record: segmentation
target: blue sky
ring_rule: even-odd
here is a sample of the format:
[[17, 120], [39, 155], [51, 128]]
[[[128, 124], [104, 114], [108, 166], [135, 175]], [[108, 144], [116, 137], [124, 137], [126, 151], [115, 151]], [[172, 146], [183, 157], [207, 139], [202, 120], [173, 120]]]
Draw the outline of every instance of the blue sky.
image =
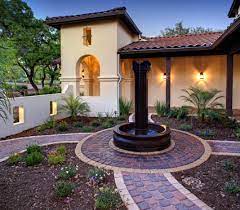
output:
[[151, 36], [159, 35], [161, 30], [167, 27], [172, 27], [176, 22], [183, 21], [184, 25], [191, 27], [199, 26], [216, 29], [224, 29], [229, 25], [232, 20], [226, 17], [232, 2], [232, 0], [159, 0], [25, 0], [33, 10], [36, 17], [44, 19], [48, 16], [50, 17], [54, 16], [58, 16], [79, 14], [98, 11], [110, 9], [115, 7], [124, 6], [128, 8], [128, 12], [143, 33], [144, 35]]

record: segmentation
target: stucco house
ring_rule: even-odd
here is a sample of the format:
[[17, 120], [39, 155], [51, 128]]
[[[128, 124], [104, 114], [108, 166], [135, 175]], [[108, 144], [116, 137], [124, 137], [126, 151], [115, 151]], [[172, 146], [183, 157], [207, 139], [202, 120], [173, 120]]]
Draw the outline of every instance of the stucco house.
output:
[[209, 89], [214, 88], [221, 90], [224, 97], [223, 101], [229, 114], [234, 110], [240, 109], [240, 98], [239, 96], [240, 86], [240, 0], [234, 0], [228, 16], [234, 20], [231, 25], [223, 32], [218, 32], [190, 35], [185, 35], [170, 37], [143, 37], [141, 32], [127, 12], [126, 8], [115, 8], [107, 11], [78, 15], [47, 18], [45, 23], [61, 30], [61, 81], [63, 90], [70, 87], [75, 95], [83, 95], [83, 98], [90, 103], [95, 112], [100, 112], [107, 111], [111, 112], [118, 111], [118, 106], [119, 98], [122, 97], [130, 100], [134, 100], [134, 83], [132, 65], [132, 60], [147, 60], [151, 62], [151, 70], [148, 75], [148, 96], [149, 106], [153, 106], [156, 100], [165, 101], [168, 106], [179, 106], [183, 105], [183, 101], [179, 97], [183, 94], [181, 90], [195, 85], [199, 85]]

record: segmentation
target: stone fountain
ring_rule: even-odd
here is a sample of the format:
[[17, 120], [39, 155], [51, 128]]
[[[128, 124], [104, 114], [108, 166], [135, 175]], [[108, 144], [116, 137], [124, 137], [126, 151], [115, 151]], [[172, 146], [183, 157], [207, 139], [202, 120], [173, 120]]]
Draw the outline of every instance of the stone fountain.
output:
[[151, 63], [147, 61], [139, 62], [133, 61], [133, 69], [135, 77], [135, 123], [128, 123], [117, 125], [114, 129], [113, 141], [116, 146], [122, 149], [139, 152], [150, 152], [163, 150], [170, 146], [171, 142], [171, 138], [170, 131], [169, 127], [148, 122], [148, 87], [147, 74], [151, 67]]

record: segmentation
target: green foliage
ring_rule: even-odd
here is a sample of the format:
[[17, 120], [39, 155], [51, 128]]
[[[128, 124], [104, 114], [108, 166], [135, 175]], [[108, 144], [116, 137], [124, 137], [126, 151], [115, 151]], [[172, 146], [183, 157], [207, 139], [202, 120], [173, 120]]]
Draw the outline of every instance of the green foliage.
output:
[[82, 128], [84, 126], [82, 122], [76, 122], [72, 125], [77, 128]]
[[206, 109], [206, 118], [210, 121], [221, 122], [227, 118], [227, 117], [223, 111], [217, 110], [208, 109], [207, 111]]
[[50, 119], [48, 120], [42, 125], [37, 128], [37, 131], [40, 132], [44, 131], [45, 130], [55, 128], [56, 124], [56, 120], [55, 122], [54, 118], [50, 117], [52, 118], [48, 118]]
[[117, 209], [122, 203], [122, 201], [118, 193], [114, 188], [104, 187], [104, 188], [100, 190], [98, 196], [97, 194], [95, 206], [98, 209], [104, 210], [113, 209]]
[[26, 156], [25, 161], [27, 166], [32, 166], [37, 165], [41, 163], [43, 161], [44, 157], [40, 152], [35, 151], [33, 152], [32, 152]]
[[63, 145], [59, 146], [58, 146], [56, 150], [57, 153], [61, 155], [66, 155], [67, 151], [65, 146]]
[[54, 165], [63, 164], [65, 161], [65, 155], [60, 154], [56, 152], [50, 152], [52, 153], [48, 154], [48, 162], [50, 165]]
[[193, 125], [187, 124], [181, 124], [179, 127], [180, 130], [187, 131], [191, 131], [193, 129], [192, 126]]
[[163, 117], [167, 115], [168, 114], [168, 110], [165, 103], [161, 102], [157, 100], [155, 104], [155, 110], [158, 116]]
[[227, 171], [233, 171], [235, 168], [235, 166], [233, 162], [229, 160], [225, 160], [224, 163], [224, 169]]
[[198, 27], [192, 28], [183, 26], [183, 22], [181, 21], [182, 22], [177, 22], [173, 28], [169, 28], [169, 27], [164, 29], [164, 30], [161, 31], [161, 35], [166, 37], [171, 36], [183, 35], [190, 34], [197, 34], [201, 33], [212, 32], [213, 30], [208, 28]]
[[75, 176], [77, 172], [76, 168], [73, 166], [65, 166], [67, 167], [63, 167], [60, 172], [58, 178], [61, 179], [67, 180]]
[[214, 131], [210, 129], [205, 129], [207, 130], [201, 130], [195, 133], [199, 136], [206, 137], [211, 137], [215, 136], [215, 132]]
[[181, 119], [185, 119], [187, 117], [188, 113], [188, 111], [186, 107], [180, 107], [178, 108], [174, 107], [176, 108], [171, 108], [169, 112], [168, 113], [168, 117], [171, 118], [175, 118], [179, 120]]
[[237, 127], [234, 131], [235, 136], [239, 139], [240, 139], [240, 127]]
[[64, 121], [62, 122], [58, 125], [58, 130], [61, 132], [67, 131], [68, 129], [68, 124]]
[[110, 128], [114, 126], [114, 123], [110, 120], [106, 120], [106, 121], [102, 123], [102, 127], [105, 129]]
[[133, 106], [133, 102], [131, 101], [126, 100], [126, 99], [121, 98], [120, 97], [119, 102], [120, 115], [123, 116], [127, 117], [130, 113], [131, 110]]
[[84, 115], [89, 112], [90, 112], [90, 110], [89, 105], [85, 102], [79, 97], [75, 97], [72, 95], [71, 95], [67, 97], [62, 98], [65, 103], [66, 104], [62, 105], [61, 109], [64, 111], [68, 114], [75, 120], [80, 113], [80, 115]]
[[94, 127], [98, 127], [102, 124], [98, 121], [100, 120], [95, 120], [91, 122], [91, 126]]
[[51, 94], [61, 93], [61, 87], [57, 86], [51, 86], [53, 87], [47, 86], [46, 86], [40, 90], [39, 93], [40, 95]]
[[15, 154], [10, 155], [10, 157], [9, 157], [7, 162], [8, 162], [9, 165], [17, 165], [22, 159], [21, 155], [19, 153], [15, 153]]
[[86, 126], [82, 127], [81, 131], [84, 132], [92, 132], [93, 131], [93, 127], [89, 126]]
[[198, 117], [201, 121], [204, 121], [209, 111], [209, 110], [213, 110], [217, 111], [216, 108], [223, 108], [223, 105], [217, 101], [222, 98], [224, 97], [222, 96], [218, 96], [219, 92], [220, 93], [222, 92], [216, 89], [206, 90], [205, 90], [199, 87], [191, 87], [187, 90], [183, 90], [183, 92], [187, 95], [185, 96], [181, 96], [182, 99], [186, 102], [191, 104], [196, 110]]
[[63, 181], [59, 181], [59, 183], [58, 181], [55, 188], [55, 192], [58, 197], [66, 197], [73, 193], [75, 186], [71, 183]]
[[95, 168], [89, 170], [87, 176], [89, 180], [93, 182], [98, 184], [103, 182], [105, 179], [107, 175], [107, 173], [103, 170], [99, 168], [95, 167]]
[[8, 98], [4, 89], [1, 89], [4, 87], [1, 87], [1, 80], [0, 82], [0, 118], [4, 120], [5, 121], [8, 117], [9, 112], [10, 114], [10, 102]]
[[39, 145], [35, 144], [31, 144], [33, 145], [29, 145], [26, 149], [28, 154], [30, 154], [34, 152], [42, 153], [42, 149]]
[[234, 180], [230, 181], [225, 183], [225, 188], [224, 188], [226, 192], [227, 192], [231, 194], [236, 194], [240, 193], [240, 185]]

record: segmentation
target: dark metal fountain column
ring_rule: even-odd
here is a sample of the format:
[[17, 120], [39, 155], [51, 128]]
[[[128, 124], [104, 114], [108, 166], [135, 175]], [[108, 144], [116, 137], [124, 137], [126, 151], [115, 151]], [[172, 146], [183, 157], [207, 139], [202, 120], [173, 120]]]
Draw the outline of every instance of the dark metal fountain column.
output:
[[136, 135], [146, 134], [148, 129], [148, 88], [147, 73], [150, 69], [151, 65], [151, 63], [147, 61], [141, 62], [143, 63], [134, 61], [133, 64], [133, 69], [135, 76], [135, 125]]

